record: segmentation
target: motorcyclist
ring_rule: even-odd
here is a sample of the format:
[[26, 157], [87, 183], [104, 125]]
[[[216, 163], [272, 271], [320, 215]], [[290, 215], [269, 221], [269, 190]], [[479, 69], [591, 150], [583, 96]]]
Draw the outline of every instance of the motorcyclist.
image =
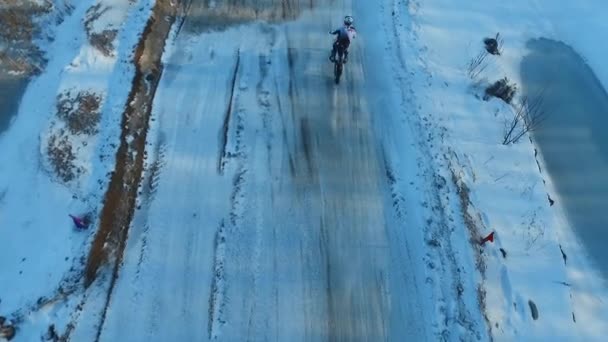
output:
[[344, 19], [344, 26], [339, 28], [334, 31], [328, 32], [333, 35], [337, 35], [336, 40], [333, 45], [332, 51], [330, 57], [329, 56], [330, 61], [335, 62], [335, 57], [339, 47], [340, 47], [344, 50], [344, 54], [343, 63], [346, 63], [348, 58], [348, 48], [351, 42], [356, 36], [356, 30], [352, 25], [354, 21], [353, 16], [347, 15]]

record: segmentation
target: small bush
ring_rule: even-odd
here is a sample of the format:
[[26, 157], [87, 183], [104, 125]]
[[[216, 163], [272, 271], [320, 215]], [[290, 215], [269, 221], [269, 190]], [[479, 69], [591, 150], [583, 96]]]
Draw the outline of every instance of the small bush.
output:
[[0, 327], [0, 338], [3, 338], [9, 341], [14, 338], [16, 331], [13, 325], [7, 325], [5, 326]]
[[506, 77], [502, 79], [497, 81], [493, 84], [486, 88], [484, 98], [486, 101], [490, 99], [490, 97], [496, 97], [501, 99], [508, 104], [510, 104], [514, 97], [517, 91], [517, 86], [509, 81]]
[[500, 33], [497, 33], [495, 37], [496, 38], [485, 38], [484, 41], [485, 49], [489, 54], [496, 55], [501, 55], [504, 42], [502, 38], [500, 37]]

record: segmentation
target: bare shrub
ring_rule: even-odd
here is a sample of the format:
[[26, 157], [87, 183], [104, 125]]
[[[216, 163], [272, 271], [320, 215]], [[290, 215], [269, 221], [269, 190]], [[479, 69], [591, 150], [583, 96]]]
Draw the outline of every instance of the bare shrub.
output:
[[501, 55], [503, 50], [504, 40], [501, 38], [500, 33], [497, 33], [495, 37], [496, 38], [485, 38], [484, 41], [485, 49], [489, 54], [496, 55]]
[[486, 88], [485, 93], [483, 99], [487, 101], [492, 97], [496, 97], [501, 99], [508, 104], [510, 104], [515, 95], [517, 91], [517, 87], [514, 83], [510, 83], [509, 79], [506, 77], [497, 81], [493, 84]]
[[64, 121], [72, 134], [85, 134], [90, 135], [95, 134], [98, 123], [100, 119], [100, 107], [101, 99], [97, 94], [86, 91], [80, 91], [74, 97], [69, 91], [59, 94], [57, 101], [57, 116]]
[[487, 59], [488, 53], [484, 49], [474, 57], [468, 62], [467, 68], [468, 76], [472, 79], [476, 79], [483, 71], [487, 69], [488, 65]]
[[513, 118], [505, 123], [505, 132], [503, 138], [503, 145], [515, 143], [523, 136], [527, 133], [536, 130], [546, 118], [546, 114], [543, 108], [544, 96], [544, 92], [541, 92], [531, 98], [524, 96], [521, 101], [514, 114]]
[[0, 326], [0, 338], [7, 339], [5, 340], [9, 341], [15, 337], [16, 331], [15, 327], [12, 325], [2, 325], [4, 326]]

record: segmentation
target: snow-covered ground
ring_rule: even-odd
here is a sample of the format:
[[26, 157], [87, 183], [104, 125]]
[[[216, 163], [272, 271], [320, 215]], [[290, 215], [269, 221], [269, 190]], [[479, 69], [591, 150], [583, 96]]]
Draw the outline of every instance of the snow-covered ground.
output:
[[[536, 164], [533, 146], [526, 136], [516, 145], [502, 146], [505, 120], [511, 118], [513, 110], [496, 99], [486, 102], [482, 101], [484, 85], [506, 76], [521, 86], [520, 63], [529, 51], [526, 46], [528, 40], [544, 37], [566, 42], [582, 55], [604, 85], [608, 85], [608, 75], [604, 60], [604, 47], [598, 43], [607, 25], [602, 14], [607, 8], [603, 1], [572, 2], [564, 1], [469, 1], [465, 3], [438, 0], [409, 1], [408, 8], [414, 20], [412, 34], [403, 38], [405, 43], [413, 41], [409, 65], [424, 70], [424, 77], [418, 77], [419, 93], [417, 100], [420, 110], [429, 115], [442, 136], [446, 162], [470, 191], [469, 213], [482, 233], [496, 232], [497, 242], [481, 248], [486, 270], [484, 278], [486, 313], [494, 337], [500, 340], [526, 339], [537, 340], [602, 340], [607, 332], [608, 309], [605, 304], [606, 294], [602, 278], [592, 267], [582, 246], [570, 227], [560, 197], [552, 185], [560, 179], [551, 179], [540, 155]], [[483, 48], [482, 38], [494, 36], [499, 31], [504, 41], [502, 56], [488, 56], [487, 68], [472, 81], [467, 74], [467, 65]], [[539, 319], [532, 319], [530, 302], [535, 303]], [[551, 207], [547, 198], [548, 192], [556, 204]]]
[[[109, 267], [101, 267], [94, 285], [83, 289], [83, 262], [95, 231], [118, 144], [122, 118], [134, 73], [133, 52], [155, 1], [92, 0], [79, 2], [55, 31], [56, 39], [48, 43], [48, 66], [29, 85], [14, 121], [0, 137], [0, 266], [0, 312], [18, 325], [17, 341], [38, 340], [53, 323], [59, 336], [65, 333], [73, 340], [374, 340], [599, 340], [608, 333], [604, 290], [567, 221], [551, 179], [526, 136], [517, 144], [502, 146], [503, 123], [513, 110], [498, 100], [482, 101], [484, 77], [490, 82], [505, 76], [520, 83], [519, 69], [529, 39], [542, 36], [565, 41], [585, 57], [603, 84], [608, 84], [608, 71], [596, 46], [604, 26], [600, 0], [582, 3], [472, 0], [464, 3], [445, 0], [315, 1], [305, 5], [289, 0], [283, 6], [193, 1], [185, 21], [175, 24], [163, 58], [163, 75], [155, 94], [145, 153], [146, 159], [134, 216], [115, 284]], [[57, 112], [58, 95], [83, 91], [95, 94], [101, 100], [100, 119], [94, 133], [73, 133]], [[354, 15], [359, 32], [341, 85], [334, 85], [328, 55], [332, 37], [325, 32], [338, 26], [344, 13]], [[73, 146], [77, 176], [69, 181], [55, 175], [45, 149], [52, 135], [63, 137]], [[473, 80], [467, 75], [467, 63], [483, 49], [482, 39], [500, 32], [505, 42], [502, 56], [488, 56], [489, 67]], [[94, 219], [88, 232], [75, 231], [68, 215], [92, 213]], [[478, 238], [494, 230], [495, 242], [478, 247]], [[104, 41], [118, 30], [111, 46]], [[546, 193], [557, 202], [551, 207]]]
[[[0, 135], [0, 233], [2, 237], [0, 283], [0, 314], [20, 323], [23, 328], [18, 334], [22, 340], [35, 340], [51, 323], [64, 324], [71, 318], [65, 312], [52, 306], [62, 307], [64, 293], [70, 293], [78, 279], [93, 231], [76, 231], [68, 214], [81, 215], [91, 212], [94, 218], [100, 208], [107, 183], [107, 173], [112, 171], [117, 138], [120, 133], [120, 122], [133, 75], [132, 51], [148, 18], [145, 9], [150, 7], [149, 1], [131, 2], [131, 6], [121, 7], [124, 12], [121, 23], [111, 19], [111, 23], [121, 28], [115, 43], [116, 56], [106, 57], [88, 43], [83, 23], [92, 1], [75, 2], [73, 9], [56, 28], [49, 26], [55, 38], [48, 42], [42, 42], [48, 63], [42, 74], [31, 81], [22, 99], [21, 104], [9, 128]], [[57, 117], [57, 98], [67, 90], [76, 93], [80, 91], [91, 91], [101, 98], [100, 119], [95, 128], [96, 134], [72, 134], [65, 128], [66, 122]], [[49, 138], [54, 135], [66, 140], [75, 156], [74, 169], [80, 169], [80, 175], [67, 182], [56, 176], [48, 154]], [[37, 331], [28, 324], [39, 325]]]

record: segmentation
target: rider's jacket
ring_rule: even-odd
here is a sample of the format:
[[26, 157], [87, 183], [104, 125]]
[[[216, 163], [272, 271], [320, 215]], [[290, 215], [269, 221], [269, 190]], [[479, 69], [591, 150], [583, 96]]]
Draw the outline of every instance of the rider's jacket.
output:
[[348, 26], [343, 26], [332, 32], [332, 34], [337, 35], [337, 37], [336, 41], [342, 44], [349, 45], [351, 40], [355, 39], [356, 35], [356, 31], [354, 27], [353, 26], [347, 27]]

